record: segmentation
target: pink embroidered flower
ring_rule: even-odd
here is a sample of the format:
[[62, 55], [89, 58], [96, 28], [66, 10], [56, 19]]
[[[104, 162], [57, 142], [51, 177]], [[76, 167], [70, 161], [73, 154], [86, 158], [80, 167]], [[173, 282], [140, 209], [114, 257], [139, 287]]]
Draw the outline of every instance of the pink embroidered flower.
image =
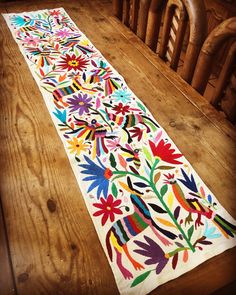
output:
[[64, 29], [59, 30], [56, 32], [56, 36], [60, 38], [63, 38], [71, 36], [70, 35], [70, 31], [68, 29], [64, 28]]
[[111, 151], [113, 151], [118, 150], [116, 149], [120, 147], [120, 138], [116, 138], [111, 140], [109, 140], [111, 139], [107, 140], [107, 148]]
[[36, 37], [28, 36], [23, 40], [26, 45], [27, 43], [27, 46], [31, 46], [36, 47], [40, 40], [40, 38]]

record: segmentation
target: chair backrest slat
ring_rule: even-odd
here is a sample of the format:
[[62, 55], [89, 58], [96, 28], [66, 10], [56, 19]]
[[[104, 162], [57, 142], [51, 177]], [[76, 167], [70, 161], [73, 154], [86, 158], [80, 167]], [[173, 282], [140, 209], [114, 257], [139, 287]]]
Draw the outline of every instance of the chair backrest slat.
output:
[[137, 31], [137, 35], [141, 40], [145, 41], [146, 32], [147, 26], [148, 14], [151, 1], [152, 0], [140, 0], [139, 7], [138, 16]]
[[166, 1], [162, 0], [152, 0], [150, 4], [148, 15], [147, 25], [145, 43], [155, 52], [156, 52], [158, 39], [160, 29], [164, 5], [165, 5]]
[[[127, 26], [136, 33], [138, 37], [146, 43], [153, 51], [158, 53], [161, 58], [169, 60], [171, 68], [177, 70], [180, 58], [184, 38], [188, 21], [190, 26], [190, 35], [181, 76], [189, 83], [191, 82], [195, 66], [201, 46], [206, 36], [207, 30], [207, 21], [204, 3], [203, 0], [113, 0], [113, 4], [114, 14]], [[158, 48], [158, 41], [160, 38], [160, 49]]]
[[[211, 103], [215, 106], [217, 106], [220, 101], [222, 97], [222, 94], [224, 90], [227, 86], [227, 82], [228, 82], [232, 73], [232, 64], [233, 66], [235, 59], [236, 61], [236, 40], [232, 45], [227, 56], [224, 64], [218, 78], [217, 84], [211, 98]], [[236, 90], [236, 84], [235, 86], [235, 92]]]
[[234, 17], [224, 21], [211, 32], [205, 41], [202, 47], [197, 63], [192, 82], [192, 86], [200, 93], [203, 94], [205, 90], [211, 72], [214, 59], [218, 51], [223, 45], [226, 42], [231, 38], [236, 37], [236, 17]]

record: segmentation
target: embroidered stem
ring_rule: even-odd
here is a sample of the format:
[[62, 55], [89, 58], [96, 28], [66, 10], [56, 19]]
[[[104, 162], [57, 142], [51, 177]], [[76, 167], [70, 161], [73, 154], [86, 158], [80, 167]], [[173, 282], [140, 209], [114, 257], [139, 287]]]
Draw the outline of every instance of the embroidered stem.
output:
[[192, 251], [193, 252], [195, 252], [195, 249], [186, 235], [182, 228], [177, 221], [167, 205], [166, 204], [160, 194], [157, 190], [155, 184], [152, 182], [150, 182], [150, 185], [156, 195], [164, 208], [167, 212], [174, 223], [180, 232], [187, 243], [189, 247]]
[[171, 252], [165, 254], [165, 257], [168, 258], [172, 257], [177, 253], [185, 250], [189, 250], [191, 248], [185, 247], [182, 247], [178, 248]]
[[191, 243], [189, 238], [187, 236], [184, 231], [175, 218], [173, 214], [170, 210], [169, 208], [164, 201], [162, 197], [156, 188], [155, 184], [153, 181], [153, 176], [157, 163], [158, 165], [159, 159], [156, 159], [151, 169], [150, 180], [149, 180], [143, 176], [131, 172], [125, 171], [114, 171], [113, 174], [115, 175], [119, 175], [123, 176], [130, 175], [138, 178], [146, 182], [152, 189], [161, 203], [163, 207], [167, 212], [170, 217], [177, 228], [182, 235], [192, 252], [194, 252], [196, 251], [194, 247]]
[[[130, 175], [138, 178], [141, 179], [147, 183], [150, 184], [149, 180], [146, 178], [140, 175], [127, 171], [113, 171], [111, 172], [115, 175], [119, 175], [120, 177], [128, 175]], [[114, 180], [119, 177], [116, 177], [112, 180]]]
[[99, 115], [101, 115], [99, 116], [103, 119], [104, 123], [105, 121], [106, 123], [110, 128], [111, 132], [113, 132], [113, 131], [112, 127], [109, 123], [104, 117], [102, 114], [102, 113], [95, 109], [91, 107], [89, 107], [89, 109], [95, 112]]

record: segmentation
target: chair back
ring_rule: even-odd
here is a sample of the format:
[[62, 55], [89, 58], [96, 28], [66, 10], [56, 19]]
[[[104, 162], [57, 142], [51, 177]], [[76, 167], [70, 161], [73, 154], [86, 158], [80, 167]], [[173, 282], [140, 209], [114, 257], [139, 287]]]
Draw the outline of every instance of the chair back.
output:
[[204, 95], [205, 90], [213, 68], [214, 63], [221, 48], [228, 44], [227, 49], [226, 58], [217, 79], [216, 86], [212, 93], [211, 102], [215, 107], [221, 107], [231, 121], [236, 121], [236, 83], [235, 79], [236, 73], [236, 17], [232, 17], [224, 21], [211, 32], [205, 41], [202, 47], [197, 63], [192, 82], [192, 87], [196, 89], [200, 93]]
[[177, 70], [180, 59], [181, 52], [186, 33], [187, 26], [189, 26], [189, 37], [187, 41], [186, 51], [184, 60], [183, 67], [180, 73], [181, 77], [189, 83], [191, 83], [192, 78], [199, 53], [207, 34], [207, 21], [205, 8], [203, 0], [113, 0], [113, 6], [114, 14], [156, 53], [163, 59], [169, 61], [170, 67], [176, 71]]

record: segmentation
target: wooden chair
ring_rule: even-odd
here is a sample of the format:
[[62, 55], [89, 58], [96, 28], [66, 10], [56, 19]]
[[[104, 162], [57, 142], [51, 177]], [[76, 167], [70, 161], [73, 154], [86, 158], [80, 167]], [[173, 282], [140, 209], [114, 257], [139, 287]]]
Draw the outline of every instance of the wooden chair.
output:
[[[176, 71], [178, 66], [182, 47], [187, 25], [189, 22], [189, 38], [184, 63], [181, 74], [181, 77], [189, 83], [191, 83], [192, 78], [199, 53], [207, 33], [207, 24], [205, 8], [203, 0], [113, 0], [113, 6], [114, 14], [127, 26], [137, 34], [155, 53], [158, 49], [159, 56], [165, 60], [169, 60], [170, 67]], [[158, 47], [158, 37], [160, 40], [160, 44]]]
[[227, 43], [231, 44], [228, 50], [224, 64], [219, 74], [216, 86], [211, 98], [211, 103], [216, 107], [221, 107], [231, 121], [236, 122], [236, 17], [227, 19], [223, 22], [212, 31], [204, 43], [199, 56], [193, 78], [192, 82], [192, 86], [200, 93], [204, 95], [205, 90], [212, 70], [213, 65], [220, 48], [221, 48]]

